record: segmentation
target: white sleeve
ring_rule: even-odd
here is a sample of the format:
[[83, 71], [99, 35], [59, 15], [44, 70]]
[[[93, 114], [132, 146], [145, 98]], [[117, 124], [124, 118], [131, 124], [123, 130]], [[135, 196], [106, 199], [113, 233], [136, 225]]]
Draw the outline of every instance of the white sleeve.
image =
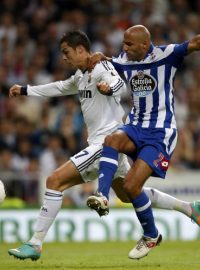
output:
[[98, 82], [103, 81], [107, 82], [110, 86], [113, 94], [111, 95], [114, 96], [121, 95], [122, 93], [126, 91], [126, 85], [125, 83], [119, 75], [111, 63], [107, 61], [101, 61], [96, 68], [98, 73], [98, 78], [97, 80]]
[[36, 86], [32, 86], [28, 85], [27, 88], [27, 95], [30, 96], [52, 97], [57, 96], [73, 95], [78, 93], [78, 88], [74, 80], [74, 76], [71, 76], [70, 78], [64, 81], [57, 81], [52, 83], [41, 85]]

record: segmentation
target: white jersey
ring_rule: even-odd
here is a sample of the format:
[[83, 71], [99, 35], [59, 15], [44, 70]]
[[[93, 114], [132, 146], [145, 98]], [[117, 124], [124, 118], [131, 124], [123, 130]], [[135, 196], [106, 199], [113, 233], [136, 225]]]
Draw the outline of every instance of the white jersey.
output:
[[[27, 90], [27, 95], [34, 96], [52, 97], [57, 96], [64, 96], [68, 95], [79, 94], [80, 101], [84, 119], [88, 130], [88, 141], [89, 145], [94, 144], [102, 144], [106, 135], [117, 129], [120, 124], [122, 124], [122, 119], [124, 112], [120, 102], [120, 97], [126, 87], [124, 81], [120, 77], [110, 62], [102, 61], [96, 65], [94, 69], [90, 73], [86, 70], [83, 74], [82, 70], [77, 70], [75, 74], [65, 81], [59, 81], [43, 85], [33, 86], [28, 85]], [[104, 95], [99, 92], [96, 85], [102, 81], [107, 82], [111, 87], [113, 94], [110, 96]]]

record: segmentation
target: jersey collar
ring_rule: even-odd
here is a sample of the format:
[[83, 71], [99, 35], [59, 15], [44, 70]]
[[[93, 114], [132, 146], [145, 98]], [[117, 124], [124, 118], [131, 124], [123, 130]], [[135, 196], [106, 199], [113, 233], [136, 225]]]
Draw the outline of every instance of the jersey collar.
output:
[[149, 49], [146, 54], [143, 60], [147, 58], [152, 52], [154, 48], [154, 46], [152, 42], [151, 43]]

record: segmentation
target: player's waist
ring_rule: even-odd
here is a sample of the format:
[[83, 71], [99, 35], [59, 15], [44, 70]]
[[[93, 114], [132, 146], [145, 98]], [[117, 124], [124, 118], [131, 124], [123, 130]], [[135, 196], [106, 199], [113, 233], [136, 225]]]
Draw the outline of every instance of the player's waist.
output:
[[119, 128], [122, 124], [121, 124], [117, 122], [112, 122], [112, 123], [103, 127], [96, 129], [91, 129], [93, 128], [88, 129], [88, 140], [87, 140], [89, 145], [94, 144], [102, 144], [104, 141], [105, 137], [113, 132]]
[[157, 119], [155, 120], [143, 119], [135, 117], [131, 118], [131, 117], [125, 122], [128, 124], [130, 123], [131, 125], [138, 126], [144, 128], [170, 128], [177, 129], [176, 123], [177, 122], [173, 120], [171, 121], [161, 120]]

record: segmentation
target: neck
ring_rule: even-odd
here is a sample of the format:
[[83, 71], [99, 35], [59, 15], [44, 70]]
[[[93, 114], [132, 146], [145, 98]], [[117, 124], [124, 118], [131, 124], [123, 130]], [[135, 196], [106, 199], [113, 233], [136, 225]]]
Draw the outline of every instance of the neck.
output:
[[85, 56], [84, 56], [79, 64], [79, 67], [78, 68], [83, 72], [88, 69], [89, 60], [90, 54], [89, 53]]

